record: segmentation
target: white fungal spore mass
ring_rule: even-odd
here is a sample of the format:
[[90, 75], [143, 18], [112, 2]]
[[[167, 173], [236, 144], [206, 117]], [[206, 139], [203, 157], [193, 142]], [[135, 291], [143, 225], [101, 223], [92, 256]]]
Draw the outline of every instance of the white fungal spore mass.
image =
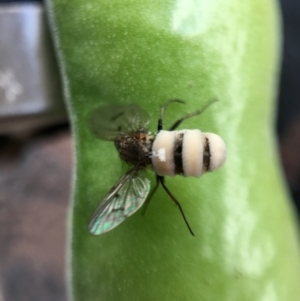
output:
[[166, 160], [166, 155], [165, 148], [160, 148], [158, 151], [157, 155], [160, 160], [160, 161], [165, 162]]

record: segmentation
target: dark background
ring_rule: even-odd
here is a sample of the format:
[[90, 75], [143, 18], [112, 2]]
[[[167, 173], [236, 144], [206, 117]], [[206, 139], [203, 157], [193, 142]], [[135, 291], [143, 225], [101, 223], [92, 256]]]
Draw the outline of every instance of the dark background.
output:
[[[63, 122], [17, 137], [0, 135], [0, 301], [66, 300], [65, 274], [66, 212], [70, 194], [70, 189], [72, 158], [71, 150], [72, 140], [67, 121]], [[278, 100], [278, 117], [276, 126], [282, 162], [286, 177], [298, 214], [300, 209], [300, 76], [300, 0], [282, 0], [281, 4], [283, 16], [284, 45], [280, 89]], [[2, 0], [0, 4], [11, 2]]]
[[299, 214], [300, 208], [300, 1], [296, 0], [282, 0], [281, 4], [283, 19], [283, 32], [284, 36], [282, 68], [280, 82], [278, 106], [277, 129], [283, 166], [285, 171], [287, 181], [289, 186]]

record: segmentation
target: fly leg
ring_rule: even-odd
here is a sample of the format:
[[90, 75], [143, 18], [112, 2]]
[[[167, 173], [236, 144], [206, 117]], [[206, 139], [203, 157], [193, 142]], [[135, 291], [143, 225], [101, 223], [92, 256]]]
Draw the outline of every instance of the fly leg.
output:
[[189, 230], [192, 236], [196, 236], [195, 235], [192, 230], [186, 218], [180, 203], [177, 200], [166, 186], [164, 182], [164, 177], [160, 176], [157, 176], [159, 181], [162, 185], [164, 189], [177, 206], [178, 207], [185, 222], [185, 223]]
[[152, 190], [145, 203], [142, 213], [142, 215], [145, 215], [146, 211], [151, 200], [154, 194], [159, 186], [160, 182], [158, 178], [160, 176], [156, 175], [156, 184], [154, 188]]
[[[194, 112], [188, 114], [179, 119], [170, 127], [169, 131], [173, 131], [174, 130], [185, 120], [195, 116], [199, 115], [205, 110], [213, 103], [217, 101], [217, 99], [212, 99], [205, 103], [203, 107], [202, 107], [198, 110]], [[169, 104], [171, 102], [170, 100]], [[165, 105], [166, 106], [168, 103]], [[161, 115], [162, 117], [162, 114]]]
[[173, 99], [171, 100], [170, 100], [161, 106], [160, 111], [160, 116], [158, 122], [157, 132], [158, 132], [163, 129], [163, 117], [164, 111], [168, 105], [175, 102], [185, 104], [185, 102], [181, 100], [177, 99]]

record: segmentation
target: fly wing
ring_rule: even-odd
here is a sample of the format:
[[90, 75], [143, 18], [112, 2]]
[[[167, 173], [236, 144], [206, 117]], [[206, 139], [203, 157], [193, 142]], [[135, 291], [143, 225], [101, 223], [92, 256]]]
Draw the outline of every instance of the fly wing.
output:
[[117, 137], [121, 135], [129, 132], [133, 132], [140, 131], [144, 130], [149, 122], [149, 117], [148, 113], [135, 104], [131, 104], [129, 105], [114, 105], [99, 107], [94, 110], [91, 115], [91, 127], [94, 134], [99, 138], [103, 140], [107, 140], [112, 141]]
[[135, 171], [131, 170], [121, 177], [117, 183], [112, 188], [99, 205], [95, 212], [90, 219], [89, 228], [90, 233], [94, 235], [99, 235], [109, 231], [116, 227], [128, 217], [138, 210], [142, 206], [146, 199], [150, 189], [150, 181], [146, 178], [140, 177]]

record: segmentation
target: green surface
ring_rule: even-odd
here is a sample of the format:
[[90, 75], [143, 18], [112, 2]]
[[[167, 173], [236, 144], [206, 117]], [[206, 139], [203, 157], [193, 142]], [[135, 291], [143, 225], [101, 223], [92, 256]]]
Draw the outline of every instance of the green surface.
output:
[[[88, 300], [140, 300], [279, 301], [297, 301], [300, 295], [300, 281], [299, 249], [293, 216], [280, 172], [273, 133], [274, 114], [280, 46], [277, 2], [269, 0], [220, 1], [162, 0], [103, 1], [99, 0], [48, 0], [47, 4], [64, 79], [65, 89], [75, 140], [75, 169], [72, 217], [70, 228], [72, 293], [75, 301]], [[89, 235], [87, 229], [88, 221], [93, 211], [109, 189], [128, 168], [120, 161], [112, 143], [100, 141], [89, 130], [88, 116], [95, 107], [109, 103], [136, 103], [148, 111], [151, 117], [150, 129], [155, 131], [160, 104], [174, 97], [186, 100], [188, 105], [174, 104], [166, 112], [165, 124], [169, 125], [184, 113], [195, 110], [213, 96], [220, 100], [199, 117], [187, 121], [181, 128], [197, 128], [219, 134], [228, 146], [228, 160], [220, 170], [199, 179], [178, 177], [167, 179], [167, 185], [181, 203], [196, 237], [191, 237], [178, 210], [161, 188], [154, 197], [145, 216], [139, 211], [111, 232], [97, 237]], [[154, 174], [149, 171], [149, 177], [154, 185]]]

